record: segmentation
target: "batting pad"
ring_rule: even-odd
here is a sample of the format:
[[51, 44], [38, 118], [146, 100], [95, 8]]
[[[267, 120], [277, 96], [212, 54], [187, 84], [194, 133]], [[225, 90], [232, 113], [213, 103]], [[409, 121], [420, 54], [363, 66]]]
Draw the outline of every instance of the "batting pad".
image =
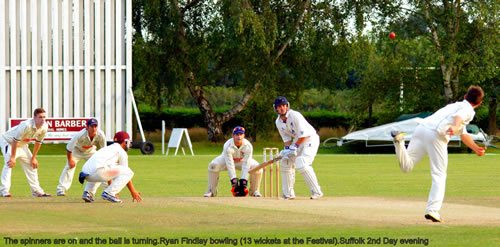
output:
[[262, 169], [250, 175], [250, 189], [249, 194], [252, 195], [256, 192], [260, 191], [259, 190], [260, 185], [262, 177]]
[[317, 178], [313, 169], [311, 166], [307, 166], [300, 172], [305, 182], [308, 186], [310, 190], [313, 194], [322, 194], [320, 186], [317, 180]]
[[213, 197], [215, 197], [217, 193], [217, 188], [219, 177], [219, 172], [213, 172], [209, 171], [208, 174], [208, 182], [207, 193], [210, 192], [211, 192]]
[[282, 189], [283, 197], [288, 198], [296, 197], [295, 196], [293, 188], [295, 181], [295, 170], [289, 167], [282, 167], [281, 171], [282, 183]]

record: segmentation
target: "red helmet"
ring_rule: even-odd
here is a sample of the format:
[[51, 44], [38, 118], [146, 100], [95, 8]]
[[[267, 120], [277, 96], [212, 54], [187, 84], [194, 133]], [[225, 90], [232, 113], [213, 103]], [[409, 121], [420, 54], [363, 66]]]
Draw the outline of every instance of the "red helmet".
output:
[[124, 131], [121, 131], [117, 132], [114, 136], [113, 141], [118, 143], [122, 143], [122, 142], [127, 140], [130, 141], [130, 137], [128, 133]]

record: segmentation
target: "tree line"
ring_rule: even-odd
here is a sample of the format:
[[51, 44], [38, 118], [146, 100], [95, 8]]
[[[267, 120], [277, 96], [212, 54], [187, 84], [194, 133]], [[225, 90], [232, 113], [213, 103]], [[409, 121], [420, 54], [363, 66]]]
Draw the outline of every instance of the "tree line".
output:
[[[273, 123], [272, 102], [277, 95], [287, 96], [292, 103], [304, 101], [302, 92], [310, 87], [333, 92], [348, 90], [352, 94], [348, 99], [354, 113], [361, 117], [367, 115], [370, 122], [375, 110], [397, 114], [436, 110], [446, 103], [461, 99], [470, 84], [481, 85], [487, 94], [484, 101], [489, 113], [489, 132], [496, 131], [498, 105], [497, 100], [500, 94], [499, 51], [499, 5], [497, 1], [434, 1], [424, 0], [388, 1], [237, 0], [133, 0], [133, 26], [135, 30], [133, 51], [134, 89], [138, 99], [159, 109], [176, 101], [184, 89], [188, 89], [191, 97], [201, 112], [208, 131], [208, 140], [223, 141], [222, 125], [239, 114], [254, 123], [252, 127], [264, 132]], [[206, 88], [215, 86], [234, 87], [243, 92], [229, 109], [215, 112], [206, 94]], [[391, 31], [397, 35], [393, 40], [388, 37]]]

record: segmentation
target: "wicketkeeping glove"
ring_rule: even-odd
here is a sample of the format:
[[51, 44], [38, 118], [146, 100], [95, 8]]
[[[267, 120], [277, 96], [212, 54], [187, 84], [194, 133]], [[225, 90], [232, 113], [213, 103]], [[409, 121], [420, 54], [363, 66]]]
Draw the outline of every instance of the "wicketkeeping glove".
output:
[[232, 187], [231, 191], [233, 195], [233, 196], [237, 196], [238, 184], [238, 179], [236, 178], [234, 178], [230, 180]]
[[238, 188], [236, 190], [236, 194], [235, 196], [239, 197], [243, 197], [247, 196], [249, 192], [247, 188], [248, 182], [246, 179], [240, 179], [239, 182]]

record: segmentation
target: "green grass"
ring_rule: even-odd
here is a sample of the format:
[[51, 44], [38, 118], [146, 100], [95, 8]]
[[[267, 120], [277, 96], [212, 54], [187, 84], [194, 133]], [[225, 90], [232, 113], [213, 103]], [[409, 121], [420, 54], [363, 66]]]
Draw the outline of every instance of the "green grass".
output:
[[[161, 146], [157, 146], [157, 154], [149, 156], [138, 155], [138, 150], [131, 150], [129, 160], [130, 166], [135, 173], [133, 180], [136, 188], [143, 193], [144, 202], [132, 203], [128, 192], [125, 188], [120, 195], [125, 203], [117, 205], [100, 201], [86, 205], [80, 198], [83, 188], [75, 179], [67, 197], [43, 198], [32, 198], [23, 171], [18, 164], [13, 170], [11, 192], [14, 198], [0, 198], [0, 246], [26, 246], [19, 241], [26, 238], [70, 239], [93, 240], [92, 244], [68, 244], [59, 246], [154, 246], [153, 241], [148, 244], [109, 244], [109, 238], [158, 240], [162, 238], [172, 238], [181, 241], [182, 237], [203, 239], [220, 238], [237, 239], [239, 247], [243, 238], [252, 239], [252, 243], [244, 246], [256, 245], [254, 239], [264, 238], [284, 240], [305, 240], [303, 245], [307, 245], [307, 238], [362, 238], [366, 241], [370, 238], [381, 239], [381, 244], [375, 246], [385, 246], [383, 238], [417, 238], [429, 240], [428, 246], [497, 246], [500, 241], [500, 228], [497, 223], [492, 225], [456, 224], [427, 224], [423, 218], [427, 198], [431, 183], [428, 158], [421, 161], [411, 173], [404, 174], [400, 172], [395, 155], [332, 155], [329, 149], [321, 149], [314, 163], [314, 167], [326, 198], [318, 201], [303, 200], [283, 201], [250, 198], [236, 199], [231, 197], [227, 172], [221, 172], [218, 198], [204, 200], [200, 198], [206, 189], [206, 172], [208, 163], [221, 152], [222, 144], [194, 143], [195, 156], [160, 156]], [[446, 195], [442, 215], [451, 215], [451, 204], [466, 205], [477, 207], [500, 208], [500, 180], [500, 155], [489, 155], [481, 157], [466, 153], [450, 154]], [[372, 197], [413, 202], [424, 207], [416, 207], [414, 223], [391, 224], [390, 220], [377, 224], [363, 220], [355, 220], [335, 213], [342, 199], [348, 197]], [[54, 193], [62, 169], [65, 164], [64, 145], [44, 145], [38, 159], [40, 164], [39, 177], [42, 187], [49, 193]], [[308, 189], [298, 173], [295, 189], [297, 196], [303, 198], [309, 195]], [[260, 162], [262, 149], [268, 143], [255, 145], [255, 158]], [[301, 211], [303, 205], [333, 212], [316, 212], [312, 209]], [[9, 244], [5, 237], [19, 240], [18, 244]], [[96, 244], [97, 237], [107, 241]], [[262, 202], [264, 206], [252, 204], [256, 201]], [[426, 246], [422, 243], [413, 246]], [[287, 246], [300, 246], [295, 243]], [[78, 169], [84, 164], [79, 162]], [[225, 198], [230, 201], [219, 201]]]

